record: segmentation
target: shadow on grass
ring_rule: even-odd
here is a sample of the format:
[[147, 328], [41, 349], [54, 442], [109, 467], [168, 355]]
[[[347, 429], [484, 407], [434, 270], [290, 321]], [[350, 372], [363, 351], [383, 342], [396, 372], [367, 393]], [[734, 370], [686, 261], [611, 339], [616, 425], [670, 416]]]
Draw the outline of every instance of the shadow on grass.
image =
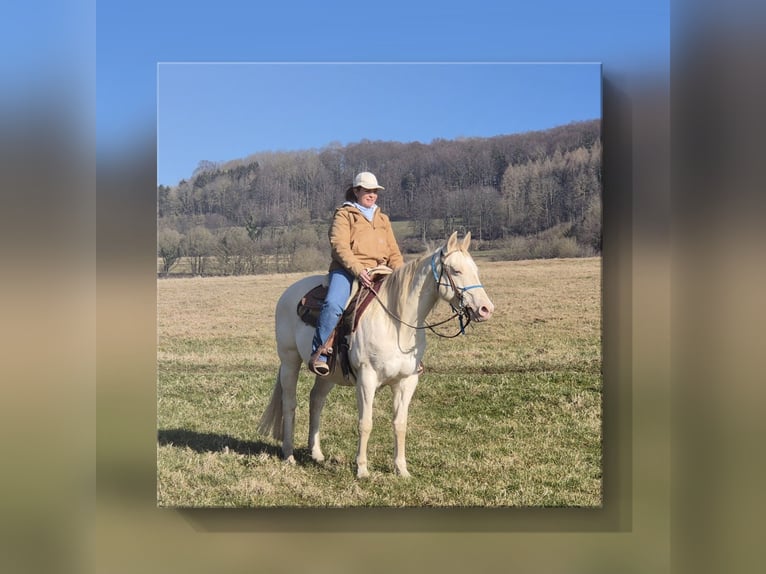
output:
[[281, 447], [259, 441], [244, 441], [228, 435], [213, 433], [204, 433], [182, 429], [160, 429], [158, 433], [158, 445], [163, 446], [187, 447], [197, 452], [218, 452], [227, 450], [244, 455], [257, 455], [263, 453], [274, 456], [281, 456]]
[[[262, 441], [244, 441], [228, 435], [213, 433], [204, 433], [183, 429], [159, 429], [158, 434], [158, 446], [187, 447], [199, 453], [212, 452], [222, 452], [226, 450], [239, 454], [249, 456], [264, 454], [280, 458], [282, 455], [281, 446], [267, 443]], [[308, 448], [295, 447], [294, 457], [298, 464], [317, 464], [312, 458]]]

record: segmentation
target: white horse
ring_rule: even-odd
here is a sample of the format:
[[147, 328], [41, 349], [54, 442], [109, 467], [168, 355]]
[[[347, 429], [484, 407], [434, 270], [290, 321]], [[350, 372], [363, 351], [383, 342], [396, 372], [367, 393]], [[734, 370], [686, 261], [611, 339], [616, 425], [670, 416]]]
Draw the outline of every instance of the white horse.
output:
[[[397, 269], [386, 278], [379, 291], [377, 301], [372, 301], [359, 320], [358, 327], [350, 336], [349, 362], [354, 375], [348, 381], [337, 367], [329, 377], [316, 377], [310, 396], [309, 448], [314, 461], [321, 462], [325, 459], [320, 446], [319, 432], [321, 412], [327, 395], [334, 385], [355, 385], [359, 418], [359, 439], [356, 460], [358, 478], [369, 477], [367, 465], [367, 444], [372, 428], [373, 401], [376, 391], [383, 385], [391, 386], [393, 393], [394, 465], [396, 473], [405, 477], [409, 476], [405, 456], [405, 438], [409, 405], [419, 379], [417, 371], [426, 347], [426, 339], [423, 327], [427, 316], [440, 298], [450, 303], [456, 311], [475, 321], [487, 321], [495, 309], [479, 280], [477, 267], [469, 252], [470, 232], [459, 242], [455, 232], [443, 247]], [[282, 453], [287, 462], [294, 463], [293, 442], [297, 379], [300, 367], [310, 359], [314, 328], [304, 323], [296, 312], [298, 302], [311, 288], [321, 283], [323, 276], [310, 276], [291, 285], [279, 299], [276, 309], [276, 335], [278, 354], [281, 362], [270, 402], [260, 421], [259, 431], [282, 440]]]

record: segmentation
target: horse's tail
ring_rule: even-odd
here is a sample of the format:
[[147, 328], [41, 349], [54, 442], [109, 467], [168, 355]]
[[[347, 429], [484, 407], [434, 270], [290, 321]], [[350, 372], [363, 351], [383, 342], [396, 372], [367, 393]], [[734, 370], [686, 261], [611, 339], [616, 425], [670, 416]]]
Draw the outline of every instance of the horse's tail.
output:
[[269, 435], [278, 440], [282, 440], [283, 436], [283, 421], [282, 398], [282, 387], [280, 378], [281, 370], [281, 366], [278, 371], [270, 402], [259, 421], [258, 432], [264, 435]]

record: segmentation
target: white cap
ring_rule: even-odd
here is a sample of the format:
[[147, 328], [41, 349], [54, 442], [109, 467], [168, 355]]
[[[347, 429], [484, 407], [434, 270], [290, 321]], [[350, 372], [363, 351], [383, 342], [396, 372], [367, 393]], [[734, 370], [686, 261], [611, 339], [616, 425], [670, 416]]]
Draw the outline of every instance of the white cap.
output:
[[355, 177], [353, 181], [351, 188], [362, 187], [369, 190], [383, 190], [386, 189], [378, 184], [376, 176], [370, 172], [359, 172]]

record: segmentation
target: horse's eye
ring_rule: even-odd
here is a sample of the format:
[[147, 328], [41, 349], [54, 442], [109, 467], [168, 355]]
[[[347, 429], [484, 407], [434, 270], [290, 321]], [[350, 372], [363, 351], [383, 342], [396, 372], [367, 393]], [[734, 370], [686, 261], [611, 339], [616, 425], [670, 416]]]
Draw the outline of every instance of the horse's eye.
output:
[[459, 270], [453, 269], [452, 272], [453, 275], [457, 275], [457, 276], [461, 275], [461, 271]]

